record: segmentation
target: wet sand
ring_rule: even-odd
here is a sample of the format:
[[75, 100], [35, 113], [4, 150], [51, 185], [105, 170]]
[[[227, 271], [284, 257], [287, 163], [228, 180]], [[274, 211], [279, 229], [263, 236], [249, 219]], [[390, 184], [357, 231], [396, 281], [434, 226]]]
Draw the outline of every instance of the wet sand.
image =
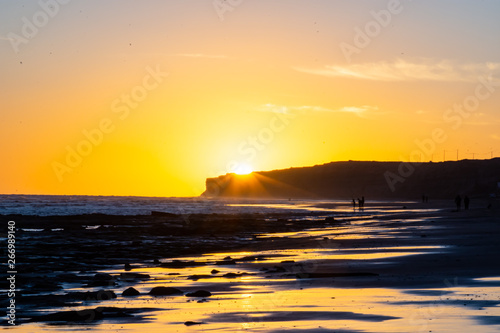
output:
[[[189, 215], [154, 214], [150, 216], [116, 216], [94, 215], [55, 217], [4, 216], [3, 220], [16, 220], [18, 252], [18, 308], [17, 329], [26, 332], [71, 330], [76, 332], [92, 330], [107, 332], [121, 331], [180, 332], [206, 331], [227, 332], [455, 332], [459, 331], [494, 332], [500, 330], [500, 211], [497, 201], [490, 210], [483, 201], [468, 211], [454, 212], [448, 202], [405, 203], [405, 210], [387, 204], [383, 214], [367, 205], [365, 211], [352, 216], [337, 214], [330, 220], [325, 212], [265, 215]], [[135, 296], [122, 296], [123, 291], [132, 287], [140, 293]], [[159, 290], [166, 295], [152, 295], [151, 290], [156, 287], [170, 287]], [[197, 297], [188, 295], [199, 290], [209, 291]]]

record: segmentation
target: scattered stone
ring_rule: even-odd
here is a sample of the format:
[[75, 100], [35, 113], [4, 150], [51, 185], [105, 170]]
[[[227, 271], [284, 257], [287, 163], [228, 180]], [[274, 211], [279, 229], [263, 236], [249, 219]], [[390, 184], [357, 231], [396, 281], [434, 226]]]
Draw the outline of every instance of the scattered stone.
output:
[[135, 273], [121, 273], [120, 276], [121, 279], [130, 281], [131, 280], [145, 280], [150, 279], [150, 275], [149, 274]]
[[274, 269], [272, 270], [270, 270], [266, 273], [281, 273], [286, 272], [286, 269], [280, 266], [275, 266], [273, 267]]
[[205, 323], [203, 322], [199, 322], [187, 321], [183, 324], [187, 326], [200, 325]]
[[218, 261], [214, 264], [219, 265], [235, 265], [237, 264], [235, 260], [224, 260], [222, 261]]
[[172, 268], [182, 268], [191, 267], [202, 266], [206, 264], [205, 262], [186, 261], [174, 260], [171, 262], [161, 263], [160, 265], [161, 267]]
[[245, 272], [241, 273], [237, 273], [229, 272], [231, 273], [227, 273], [223, 275], [223, 277], [228, 278], [235, 278], [240, 277], [246, 275], [247, 275], [249, 274]]
[[235, 260], [239, 262], [244, 261], [242, 262], [251, 261], [266, 260], [267, 258], [267, 256], [265, 255], [249, 255], [251, 256], [246, 256], [239, 259], [237, 259]]
[[128, 271], [132, 270], [132, 266], [128, 263], [127, 262], [124, 266], [124, 270], [127, 271]]
[[178, 295], [182, 295], [183, 293], [182, 291], [176, 288], [170, 287], [166, 287], [160, 286], [158, 287], [154, 287], [149, 293], [150, 295], [157, 296], [165, 296]]
[[184, 296], [188, 297], [209, 297], [213, 295], [208, 291], [204, 290], [199, 290], [195, 292], [188, 293]]
[[173, 218], [178, 216], [179, 215], [165, 212], [155, 211], [151, 211], [151, 216], [166, 217], [168, 217]]
[[244, 262], [253, 261], [257, 260], [257, 257], [255, 256], [247, 256], [237, 259], [237, 261]]
[[196, 274], [194, 275], [188, 276], [188, 279], [195, 281], [196, 281], [200, 279], [204, 279], [213, 278], [213, 276], [211, 275]]
[[123, 291], [122, 296], [128, 297], [131, 296], [135, 296], [140, 295], [140, 292], [134, 288], [132, 287], [130, 287]]
[[74, 300], [91, 301], [100, 301], [113, 299], [117, 297], [115, 293], [113, 291], [109, 290], [101, 290], [99, 291], [93, 292], [87, 291], [89, 292], [72, 292], [65, 294], [65, 298]]
[[109, 274], [105, 273], [98, 273], [96, 274], [95, 274], [91, 281], [90, 280], [86, 286], [86, 287], [107, 286], [113, 286], [115, 285], [115, 281], [113, 277]]
[[284, 260], [286, 261], [281, 261], [282, 264], [286, 264], [295, 263], [295, 261], [293, 260]]
[[214, 268], [211, 272], [211, 274], [216, 274], [220, 272], [219, 270], [215, 269]]

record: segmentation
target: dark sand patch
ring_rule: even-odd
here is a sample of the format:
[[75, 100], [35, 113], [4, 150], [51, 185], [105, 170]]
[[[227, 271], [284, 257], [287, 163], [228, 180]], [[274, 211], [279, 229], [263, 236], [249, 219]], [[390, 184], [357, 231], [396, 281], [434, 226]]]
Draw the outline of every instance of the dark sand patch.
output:
[[[380, 322], [388, 320], [398, 319], [398, 317], [357, 313], [351, 312], [325, 311], [301, 311], [287, 312], [283, 311], [263, 312], [254, 311], [251, 318], [247, 318], [249, 322], [255, 321], [258, 322], [276, 322], [299, 321], [319, 320], [326, 321], [333, 320], [354, 320], [374, 322]], [[245, 312], [227, 312], [229, 313], [214, 314], [206, 321], [223, 322], [241, 322], [242, 318], [246, 318], [249, 314]]]
[[474, 316], [476, 317], [472, 317], [476, 320], [481, 324], [484, 325], [500, 325], [500, 316]]
[[28, 320], [31, 322], [57, 322], [72, 323], [70, 322], [89, 323], [105, 320], [118, 320], [126, 322], [133, 322], [142, 321], [144, 317], [135, 315], [145, 312], [157, 311], [159, 309], [149, 308], [128, 308], [106, 307], [97, 307], [97, 308], [74, 311], [61, 311], [45, 315], [33, 316]]

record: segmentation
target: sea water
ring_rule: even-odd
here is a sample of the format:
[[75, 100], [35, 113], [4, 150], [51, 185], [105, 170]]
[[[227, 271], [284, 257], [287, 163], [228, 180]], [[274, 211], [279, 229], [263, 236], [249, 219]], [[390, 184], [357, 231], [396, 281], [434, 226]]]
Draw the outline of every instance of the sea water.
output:
[[150, 197], [96, 196], [55, 195], [0, 195], [0, 215], [18, 214], [23, 215], [49, 216], [58, 215], [104, 214], [111, 215], [149, 215], [153, 211], [164, 212], [174, 214], [252, 214], [281, 213], [297, 213], [318, 212], [347, 214], [356, 213], [387, 213], [400, 211], [409, 202], [368, 201], [365, 210], [361, 212], [353, 208], [351, 200], [309, 200], [287, 199], [250, 199], [238, 198], [234, 199], [220, 198], [187, 197], [181, 198]]

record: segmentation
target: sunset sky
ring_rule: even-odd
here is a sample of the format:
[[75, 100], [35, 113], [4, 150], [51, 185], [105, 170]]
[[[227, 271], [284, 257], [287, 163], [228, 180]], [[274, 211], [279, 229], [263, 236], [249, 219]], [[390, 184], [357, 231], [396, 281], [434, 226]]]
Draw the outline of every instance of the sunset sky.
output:
[[172, 196], [196, 196], [203, 192], [206, 178], [236, 171], [266, 170], [313, 165], [342, 160], [415, 161], [441, 161], [458, 159], [500, 157], [500, 1], [490, 0], [353, 1], [313, 0], [172, 0], [168, 1], [76, 0], [0, 1], [0, 146], [1, 162], [0, 194], [62, 194]]

